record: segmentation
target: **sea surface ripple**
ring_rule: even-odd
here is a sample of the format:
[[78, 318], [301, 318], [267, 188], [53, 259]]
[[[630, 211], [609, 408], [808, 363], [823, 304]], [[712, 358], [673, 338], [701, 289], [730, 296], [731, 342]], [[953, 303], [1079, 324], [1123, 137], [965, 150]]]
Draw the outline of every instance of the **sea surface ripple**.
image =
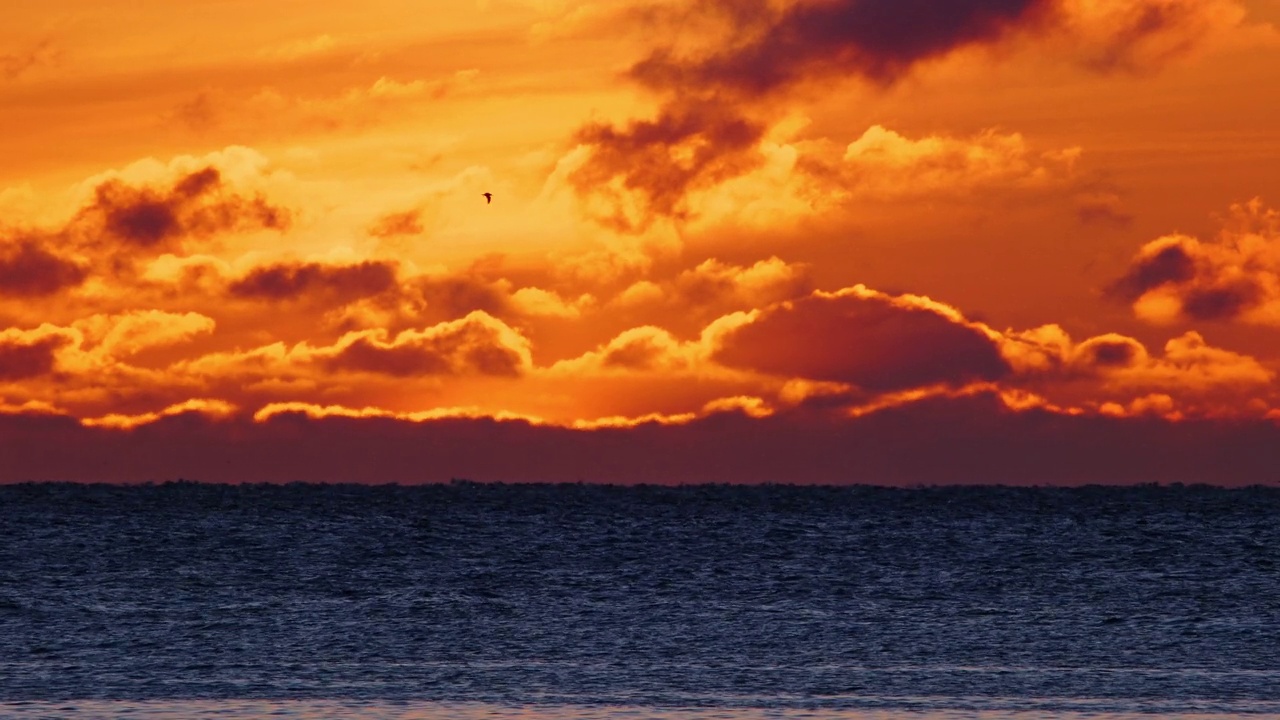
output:
[[809, 710], [1016, 711], [1238, 713], [1280, 711], [1280, 489], [1143, 486], [1119, 488], [640, 487], [454, 484], [427, 486], [212, 485], [170, 483], [140, 486], [29, 484], [0, 487], [0, 703], [9, 709], [72, 701], [255, 701], [428, 702], [508, 708], [528, 706]]

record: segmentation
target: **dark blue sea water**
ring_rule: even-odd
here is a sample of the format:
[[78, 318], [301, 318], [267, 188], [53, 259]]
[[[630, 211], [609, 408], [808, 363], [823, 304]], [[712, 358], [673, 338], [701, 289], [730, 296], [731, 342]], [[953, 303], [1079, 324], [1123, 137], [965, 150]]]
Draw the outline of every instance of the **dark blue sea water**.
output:
[[273, 713], [303, 717], [936, 717], [1002, 713], [1001, 717], [1280, 714], [1280, 488], [1217, 489], [1197, 486], [1056, 489], [968, 488], [632, 487], [451, 484], [438, 486], [234, 486], [179, 483], [133, 487], [42, 484], [0, 487], [0, 716], [11, 717], [260, 717]]

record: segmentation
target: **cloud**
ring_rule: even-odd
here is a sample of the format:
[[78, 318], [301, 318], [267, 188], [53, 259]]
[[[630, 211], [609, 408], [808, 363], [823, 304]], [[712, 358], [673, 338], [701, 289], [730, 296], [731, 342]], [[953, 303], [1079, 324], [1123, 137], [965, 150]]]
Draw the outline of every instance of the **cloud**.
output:
[[419, 329], [404, 330], [393, 335], [383, 327], [346, 333], [331, 345], [317, 346], [304, 342], [287, 349], [281, 342], [246, 351], [214, 353], [176, 364], [174, 370], [179, 374], [218, 380], [239, 378], [247, 382], [305, 380], [310, 387], [328, 375], [361, 374], [394, 378], [477, 375], [512, 377], [526, 373], [532, 365], [530, 343], [521, 334], [501, 321], [483, 312], [475, 311], [462, 318]]
[[1168, 323], [1183, 321], [1235, 321], [1254, 324], [1280, 326], [1280, 214], [1256, 200], [1232, 206], [1229, 224], [1214, 238], [1207, 241], [1181, 234], [1166, 235], [1146, 243], [1133, 257], [1126, 272], [1107, 287], [1107, 293], [1114, 298], [1130, 302], [1136, 315], [1149, 322]]
[[210, 419], [227, 419], [234, 415], [237, 409], [233, 404], [214, 399], [193, 399], [174, 404], [158, 411], [131, 415], [115, 413], [96, 418], [89, 418], [80, 421], [84, 426], [120, 429], [126, 430], [154, 423], [162, 418], [198, 414]]
[[[689, 214], [686, 193], [710, 187], [759, 167], [766, 160], [759, 146], [769, 127], [791, 109], [794, 96], [831, 91], [833, 84], [857, 78], [881, 88], [894, 85], [922, 64], [965, 49], [1013, 45], [1019, 40], [1055, 48], [1052, 53], [1099, 72], [1153, 68], [1196, 48], [1207, 35], [1239, 24], [1244, 12], [1236, 0], [1136, 0], [1106, 4], [1090, 0], [906, 0], [892, 3], [875, 0], [833, 0], [774, 3], [763, 0], [710, 0], [696, 3], [631, 5], [620, 11], [622, 21], [647, 28], [649, 37], [664, 39], [628, 71], [628, 77], [664, 98], [654, 118], [621, 124], [591, 123], [580, 129], [574, 140], [589, 151], [571, 178], [592, 217], [609, 226], [627, 231], [645, 228], [658, 217], [683, 218]], [[998, 148], [994, 134], [985, 143], [997, 158], [1008, 158], [1010, 147]], [[983, 159], [971, 155], [964, 161], [971, 173]], [[864, 138], [885, 145], [891, 136]]]
[[962, 384], [977, 380], [997, 380], [1012, 371], [990, 335], [965, 321], [957, 312], [931, 300], [910, 296], [892, 296], [858, 286], [831, 293], [816, 292], [805, 298], [779, 304], [756, 313], [751, 320], [723, 334], [713, 358], [724, 365], [791, 378], [848, 383], [873, 392], [886, 392], [936, 384]]
[[234, 297], [286, 301], [318, 297], [331, 298], [340, 302], [381, 294], [396, 287], [397, 264], [385, 261], [365, 261], [356, 264], [342, 265], [314, 263], [279, 263], [257, 267], [229, 284], [228, 293]]
[[986, 187], [1028, 187], [1043, 186], [1066, 177], [1080, 153], [1079, 148], [1037, 154], [1031, 150], [1022, 135], [989, 129], [969, 138], [933, 135], [912, 139], [875, 124], [847, 147], [840, 162], [831, 162], [811, 155], [801, 160], [801, 166], [842, 193], [880, 200], [964, 194]]
[[699, 50], [684, 54], [669, 46], [657, 48], [629, 70], [632, 77], [648, 87], [692, 92], [715, 91], [742, 97], [759, 97], [835, 77], [860, 77], [885, 86], [899, 80], [920, 64], [966, 47], [990, 45], [1021, 36], [1064, 41], [1071, 50], [1066, 53], [1096, 71], [1156, 66], [1189, 51], [1214, 32], [1238, 25], [1246, 13], [1236, 0], [1137, 0], [1107, 3], [1090, 0], [958, 0], [941, 5], [927, 0], [906, 0], [889, 4], [870, 0], [835, 0], [778, 4], [752, 0], [719, 0], [668, 14], [668, 24], [687, 22], [691, 14], [707, 15], [709, 6], [721, 21], [718, 42], [708, 42]]
[[88, 270], [81, 263], [54, 254], [37, 245], [42, 239], [23, 238], [0, 245], [0, 294], [21, 297], [33, 297], [48, 296], [70, 287], [80, 285], [88, 277]]
[[223, 178], [220, 170], [211, 165], [177, 178], [169, 188], [135, 187], [117, 179], [107, 180], [94, 189], [92, 202], [79, 213], [76, 222], [101, 231], [107, 236], [121, 241], [124, 246], [155, 251], [180, 247], [183, 240], [193, 237], [202, 238], [222, 232], [252, 228], [283, 230], [289, 228], [290, 214], [283, 209], [269, 204], [261, 195], [247, 198], [234, 193], [222, 193]]
[[598, 222], [623, 232], [645, 228], [657, 216], [681, 217], [688, 212], [682, 201], [689, 190], [707, 186], [740, 174], [759, 164], [760, 160], [750, 151], [764, 135], [765, 125], [740, 116], [733, 107], [715, 100], [695, 101], [685, 99], [665, 105], [653, 120], [637, 120], [620, 129], [608, 123], [591, 123], [577, 130], [574, 141], [592, 150], [569, 176], [569, 182], [581, 196], [593, 201], [588, 210]]
[[527, 341], [514, 330], [487, 314], [477, 311], [459, 320], [445, 323], [419, 331], [403, 331], [390, 340], [382, 330], [361, 331], [344, 336], [331, 351], [316, 353], [315, 357], [331, 370], [369, 372], [397, 377], [476, 374], [507, 376], [519, 376], [531, 366], [530, 348]]
[[734, 33], [727, 46], [698, 57], [679, 57], [666, 47], [657, 49], [630, 70], [632, 77], [651, 87], [701, 91], [709, 88], [744, 96], [762, 96], [800, 83], [839, 74], [862, 77], [884, 84], [894, 82], [920, 61], [940, 56], [965, 45], [995, 41], [1019, 24], [1030, 22], [1048, 10], [1050, 3], [1043, 0], [959, 0], [941, 5], [923, 0], [907, 0], [890, 4], [860, 0], [841, 0], [817, 3], [797, 2], [777, 8], [765, 2], [723, 2], [716, 5], [732, 11], [725, 14]]
[[[1190, 331], [1166, 341], [1160, 353], [1153, 352], [1136, 339], [1115, 333], [1107, 333], [1076, 342], [1057, 324], [1020, 332], [1007, 331], [998, 337], [1001, 352], [1015, 372], [1003, 381], [1004, 386], [1028, 388], [1062, 405], [1091, 408], [1108, 407], [1108, 412], [1117, 413], [1127, 405], [1136, 412], [1149, 412], [1158, 405], [1181, 415], [1221, 416], [1259, 416], [1278, 400], [1274, 387], [1275, 373], [1253, 357], [1209, 345], [1200, 333]], [[1168, 399], [1154, 405], [1141, 398], [1158, 395]]]
[[10, 328], [0, 332], [0, 380], [16, 381], [3, 390], [7, 398], [54, 404], [76, 415], [116, 411], [157, 400], [164, 401], [174, 393], [189, 392], [191, 383], [164, 370], [165, 362], [160, 360], [158, 369], [138, 365], [138, 358], [143, 351], [180, 345], [213, 332], [215, 324], [212, 319], [194, 312], [170, 313], [153, 310], [135, 310], [122, 313], [88, 315], [65, 326], [46, 323], [31, 329]]
[[914, 485], [953, 484], [1070, 485], [1101, 483], [1200, 482], [1238, 486], [1272, 482], [1280, 459], [1280, 423], [1265, 420], [1241, 422], [1063, 414], [1043, 409], [1015, 409], [993, 392], [953, 397], [933, 397], [850, 418], [779, 412], [758, 416], [745, 403], [678, 422], [657, 421], [579, 429], [514, 420], [462, 416], [420, 421], [345, 413], [274, 412], [255, 421], [250, 414], [224, 416], [199, 410], [161, 415], [151, 422], [91, 428], [68, 417], [35, 411], [0, 413], [0, 481], [55, 480], [132, 482], [183, 478], [227, 482], [441, 482], [457, 476], [482, 481], [608, 482], [677, 484], [697, 482]]
[[510, 304], [515, 311], [528, 317], [578, 318], [587, 310], [594, 307], [596, 303], [595, 298], [589, 294], [581, 294], [575, 299], [567, 299], [556, 292], [534, 287], [526, 287], [516, 290], [510, 297]]
[[74, 338], [60, 329], [47, 325], [32, 331], [23, 331], [12, 327], [0, 332], [0, 382], [21, 380], [50, 374], [55, 370], [58, 350], [73, 342]]
[[659, 310], [663, 319], [671, 321], [671, 311], [677, 311], [682, 325], [688, 321], [704, 322], [708, 319], [740, 310], [750, 310], [810, 294], [813, 288], [810, 267], [803, 263], [789, 263], [775, 256], [745, 266], [728, 263], [715, 258], [710, 258], [670, 279], [660, 280], [641, 280], [631, 284], [609, 302], [614, 310]]
[[136, 310], [112, 315], [99, 314], [75, 321], [70, 327], [80, 332], [79, 350], [98, 356], [113, 359], [123, 359], [148, 349], [187, 342], [196, 336], [213, 333], [216, 324], [213, 319], [195, 312], [172, 313], [155, 310]]
[[1061, 8], [1059, 12], [1063, 32], [1058, 37], [1071, 43], [1073, 49], [1068, 52], [1084, 65], [1098, 71], [1115, 71], [1143, 72], [1161, 67], [1171, 61], [1189, 54], [1218, 34], [1241, 23], [1246, 15], [1244, 6], [1235, 0], [1141, 0], [1126, 2], [1098, 2], [1094, 0], [1060, 0]]
[[550, 373], [577, 376], [617, 373], [656, 372], [660, 371], [670, 373], [688, 372], [705, 363], [707, 356], [706, 348], [699, 343], [683, 343], [665, 329], [652, 326], [643, 326], [624, 331], [596, 350], [589, 352], [578, 358], [558, 362], [550, 369]]

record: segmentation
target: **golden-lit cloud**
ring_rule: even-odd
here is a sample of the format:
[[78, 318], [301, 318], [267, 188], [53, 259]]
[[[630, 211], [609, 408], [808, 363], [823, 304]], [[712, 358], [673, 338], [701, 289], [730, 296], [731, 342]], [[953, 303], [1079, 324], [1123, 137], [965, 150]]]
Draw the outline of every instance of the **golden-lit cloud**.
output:
[[674, 312], [682, 313], [682, 318], [705, 322], [709, 319], [740, 310], [750, 310], [806, 295], [813, 289], [810, 268], [802, 263], [789, 263], [775, 256], [745, 266], [732, 264], [711, 257], [669, 279], [640, 280], [628, 286], [611, 301], [612, 308], [637, 312], [656, 311], [667, 318]]
[[192, 361], [184, 361], [176, 367], [180, 372], [213, 378], [237, 377], [247, 379], [319, 377], [326, 373], [354, 373], [397, 378], [466, 375], [516, 376], [526, 372], [531, 365], [529, 342], [511, 327], [479, 310], [463, 318], [416, 330], [406, 330], [392, 336], [381, 328], [348, 332], [331, 345], [317, 347], [304, 342], [290, 348], [278, 343], [248, 351], [210, 354]]
[[1231, 210], [1232, 222], [1215, 237], [1207, 240], [1181, 234], [1166, 235], [1146, 243], [1133, 257], [1125, 274], [1107, 288], [1111, 295], [1131, 302], [1137, 317], [1156, 323], [1227, 320], [1262, 325], [1280, 325], [1280, 214], [1256, 200], [1233, 206]]
[[1132, 406], [1145, 413], [1150, 407], [1134, 403], [1151, 395], [1163, 398], [1162, 405], [1181, 414], [1233, 415], [1238, 414], [1257, 416], [1280, 400], [1275, 383], [1276, 373], [1251, 356], [1209, 345], [1201, 334], [1191, 330], [1166, 342], [1158, 355], [1136, 339], [1113, 332], [1076, 342], [1059, 326], [1051, 325], [1020, 332], [1008, 332], [997, 338], [1004, 356], [1016, 374], [1006, 381], [1011, 385], [1028, 387], [1067, 406], [1082, 406], [1117, 413], [1117, 408]]
[[869, 128], [859, 138], [848, 145], [839, 162], [825, 162], [820, 158], [812, 158], [808, 163], [812, 171], [835, 183], [838, 192], [878, 200], [963, 195], [982, 188], [995, 187], [1013, 188], [1042, 186], [1063, 179], [1081, 152], [1079, 148], [1037, 153], [1032, 150], [1021, 134], [988, 130], [968, 139], [935, 135], [912, 139], [876, 124]]
[[220, 400], [192, 399], [168, 406], [158, 411], [141, 413], [134, 415], [115, 413], [93, 418], [86, 418], [81, 421], [86, 427], [100, 427], [126, 430], [154, 423], [163, 418], [179, 416], [191, 413], [196, 413], [214, 419], [223, 419], [231, 417], [237, 409], [234, 405]]

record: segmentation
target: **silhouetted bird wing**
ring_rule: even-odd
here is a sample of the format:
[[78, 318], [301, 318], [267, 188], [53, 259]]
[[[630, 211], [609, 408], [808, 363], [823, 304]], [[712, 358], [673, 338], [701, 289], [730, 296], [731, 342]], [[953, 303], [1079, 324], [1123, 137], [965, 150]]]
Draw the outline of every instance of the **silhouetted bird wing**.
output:
[[492, 199], [492, 194], [488, 192], [482, 193], [482, 195], [486, 198], [486, 202], [487, 204], [491, 203]]

